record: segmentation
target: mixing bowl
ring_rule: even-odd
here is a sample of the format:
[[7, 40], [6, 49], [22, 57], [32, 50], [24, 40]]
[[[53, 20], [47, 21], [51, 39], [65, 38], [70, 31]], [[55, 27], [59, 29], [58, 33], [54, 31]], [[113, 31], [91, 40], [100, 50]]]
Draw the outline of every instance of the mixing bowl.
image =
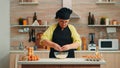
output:
[[55, 57], [61, 59], [63, 59], [67, 57], [68, 56], [68, 52], [54, 52]]

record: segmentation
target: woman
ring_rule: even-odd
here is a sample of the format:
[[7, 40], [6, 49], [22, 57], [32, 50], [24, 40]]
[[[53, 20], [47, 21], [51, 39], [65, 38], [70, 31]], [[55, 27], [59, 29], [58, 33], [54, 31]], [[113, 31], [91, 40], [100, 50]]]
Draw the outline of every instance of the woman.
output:
[[49, 57], [51, 58], [55, 58], [54, 52], [59, 51], [67, 51], [68, 53], [67, 59], [68, 58], [72, 58], [76, 57], [74, 55], [74, 50], [76, 49], [80, 49], [81, 42], [80, 37], [75, 28], [75, 27], [69, 24], [70, 16], [72, 12], [73, 11], [67, 8], [62, 8], [56, 12], [56, 16], [55, 18], [57, 19], [58, 23], [51, 26], [44, 32], [41, 38], [41, 45], [48, 46], [50, 47], [50, 52]]

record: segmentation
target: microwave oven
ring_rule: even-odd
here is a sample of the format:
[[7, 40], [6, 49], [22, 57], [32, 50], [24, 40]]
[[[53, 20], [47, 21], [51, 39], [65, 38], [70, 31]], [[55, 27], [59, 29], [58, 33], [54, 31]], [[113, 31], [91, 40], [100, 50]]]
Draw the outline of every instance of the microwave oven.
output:
[[98, 49], [101, 50], [105, 51], [108, 50], [119, 50], [119, 43], [118, 39], [99, 39], [98, 45]]

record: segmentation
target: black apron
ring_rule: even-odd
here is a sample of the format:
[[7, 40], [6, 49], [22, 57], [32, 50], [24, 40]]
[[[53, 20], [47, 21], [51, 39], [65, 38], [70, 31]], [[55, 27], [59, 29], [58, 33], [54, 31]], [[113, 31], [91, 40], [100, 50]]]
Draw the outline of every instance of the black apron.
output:
[[[71, 37], [71, 32], [68, 26], [66, 28], [65, 27], [63, 31], [59, 25], [58, 24], [53, 33], [52, 41], [60, 45], [61, 47], [66, 44], [70, 44], [73, 43], [73, 39]], [[68, 58], [74, 58], [75, 57], [74, 54], [74, 49], [71, 49], [67, 51], [68, 53], [67, 59]], [[54, 52], [58, 52], [53, 48], [51, 48], [50, 51], [49, 58], [56, 58], [54, 54]]]

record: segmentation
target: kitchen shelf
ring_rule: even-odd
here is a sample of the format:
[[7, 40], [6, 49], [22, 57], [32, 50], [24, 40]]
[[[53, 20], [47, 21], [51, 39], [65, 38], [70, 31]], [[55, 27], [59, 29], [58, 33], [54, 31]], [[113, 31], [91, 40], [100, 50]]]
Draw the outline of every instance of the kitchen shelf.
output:
[[10, 25], [13, 27], [48, 27], [50, 25], [39, 25], [35, 26], [31, 25]]
[[96, 4], [101, 5], [113, 5], [117, 2], [96, 2]]
[[28, 5], [26, 4], [31, 5], [29, 4], [33, 5], [37, 5], [39, 3], [37, 2], [19, 2], [19, 4], [24, 5]]
[[120, 27], [120, 25], [87, 25], [90, 27]]

